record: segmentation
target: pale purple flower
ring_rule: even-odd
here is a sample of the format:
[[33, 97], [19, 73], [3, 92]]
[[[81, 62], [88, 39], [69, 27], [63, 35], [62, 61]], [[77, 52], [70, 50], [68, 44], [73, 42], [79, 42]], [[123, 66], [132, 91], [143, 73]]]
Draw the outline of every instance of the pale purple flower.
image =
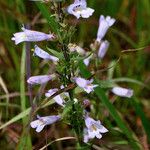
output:
[[88, 18], [93, 14], [94, 10], [95, 9], [92, 9], [88, 7], [87, 8], [87, 4], [86, 0], [75, 0], [73, 4], [70, 5], [67, 9], [67, 11], [68, 13], [74, 15], [78, 20], [80, 17], [84, 18]]
[[46, 60], [50, 60], [54, 62], [57, 62], [59, 59], [56, 57], [51, 55], [45, 51], [41, 49], [41, 48], [36, 45], [35, 44], [35, 49], [33, 55], [36, 56], [37, 56]]
[[121, 97], [125, 97], [130, 98], [133, 96], [133, 91], [134, 90], [125, 88], [119, 87], [113, 87], [111, 91], [116, 95]]
[[51, 75], [42, 75], [36, 76], [32, 76], [27, 80], [27, 84], [28, 83], [32, 85], [37, 84], [43, 84], [49, 81], [50, 80], [51, 80], [56, 76], [53, 74]]
[[83, 63], [87, 66], [89, 66], [90, 60], [89, 56], [87, 59], [86, 57], [83, 61]]
[[106, 40], [104, 41], [102, 41], [98, 51], [98, 57], [102, 59], [105, 55], [107, 51], [109, 46], [109, 42]]
[[60, 115], [54, 115], [52, 116], [47, 116], [43, 117], [37, 116], [38, 119], [34, 121], [33, 120], [30, 124], [32, 128], [36, 128], [36, 132], [41, 132], [46, 125], [48, 125], [52, 124], [61, 119]]
[[[64, 106], [65, 102], [61, 96], [59, 95], [58, 95], [53, 98], [57, 104], [63, 107], [65, 106], [65, 104]], [[50, 97], [58, 91], [58, 90], [56, 87], [55, 89], [51, 89], [46, 93], [45, 94], [46, 97]]]
[[93, 55], [91, 55], [89, 56], [83, 60], [83, 63], [87, 66], [89, 66], [90, 60], [92, 59]]
[[25, 29], [23, 26], [22, 29], [24, 31], [16, 33], [15, 33], [13, 38], [12, 36], [12, 40], [16, 42], [15, 43], [16, 45], [22, 42], [36, 42], [45, 40], [49, 41], [54, 39], [55, 38], [53, 34], [46, 34], [41, 32]]
[[84, 138], [83, 136], [84, 140], [83, 138], [84, 143], [86, 143], [90, 140], [88, 132], [88, 129], [86, 128], [84, 128], [83, 132]]
[[99, 26], [97, 35], [97, 39], [95, 39], [99, 42], [102, 40], [106, 33], [109, 28], [110, 27], [115, 23], [115, 19], [110, 17], [111, 16], [107, 16], [106, 18], [102, 15], [101, 14], [99, 21]]
[[87, 130], [86, 128], [87, 131], [84, 137], [84, 141], [87, 142], [88, 142], [89, 139], [92, 139], [96, 137], [99, 139], [102, 138], [102, 134], [100, 133], [105, 133], [109, 131], [103, 126], [99, 120], [97, 121], [96, 121], [92, 118], [87, 116], [85, 119], [85, 123]]
[[93, 91], [95, 90], [93, 89], [99, 85], [94, 85], [92, 84], [93, 80], [94, 79], [87, 80], [83, 78], [79, 77], [75, 77], [74, 79], [77, 85], [82, 88], [82, 89], [88, 93], [92, 92]]

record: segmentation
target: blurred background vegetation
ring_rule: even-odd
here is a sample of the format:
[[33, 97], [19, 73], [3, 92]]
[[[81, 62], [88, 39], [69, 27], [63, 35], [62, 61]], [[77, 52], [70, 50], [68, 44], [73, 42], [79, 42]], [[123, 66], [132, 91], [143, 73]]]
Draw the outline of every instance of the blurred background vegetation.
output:
[[[77, 29], [78, 29], [74, 40], [82, 45], [85, 49], [89, 49], [89, 45], [93, 42], [96, 36], [98, 25], [98, 20], [100, 15], [109, 15], [117, 20], [114, 26], [108, 31], [107, 38], [111, 43], [107, 54], [99, 68], [105, 68], [111, 64], [118, 60], [121, 51], [131, 49], [144, 48], [138, 51], [127, 53], [123, 56], [115, 68], [113, 68], [113, 80], [119, 84], [124, 85], [135, 90], [134, 98], [126, 100], [118, 97], [110, 96], [109, 99], [110, 99], [109, 103], [103, 103], [97, 102], [97, 97], [89, 97], [93, 100], [92, 104], [98, 108], [92, 111], [103, 123], [110, 131], [100, 140], [94, 140], [95, 146], [92, 148], [97, 150], [106, 149], [120, 149], [118, 150], [138, 149], [131, 144], [131, 141], [140, 145], [140, 149], [148, 150], [150, 146], [149, 144], [150, 140], [150, 62], [149, 64], [150, 56], [150, 0], [88, 0], [88, 6], [89, 6], [95, 9], [94, 15], [87, 20], [78, 21]], [[28, 114], [30, 105], [25, 76], [25, 48], [22, 43], [18, 46], [15, 46], [11, 38], [15, 32], [20, 32], [22, 24], [28, 25], [32, 29], [42, 31], [48, 33], [51, 29], [48, 24], [46, 14], [50, 9], [41, 3], [37, 3], [26, 0], [6, 0], [4, 1], [0, 1], [0, 129], [0, 147], [3, 149], [39, 149], [49, 142], [59, 138], [73, 136], [73, 134], [70, 127], [61, 123], [47, 127], [46, 130], [39, 134], [32, 130], [30, 135], [27, 131], [27, 120], [22, 118]], [[48, 149], [70, 150], [75, 148], [75, 141], [70, 139], [71, 140], [64, 140], [51, 144]], [[39, 74], [43, 74], [46, 72], [45, 65], [41, 60], [31, 58], [31, 71], [33, 75]], [[99, 76], [100, 79], [105, 79], [112, 78], [112, 69], [107, 73], [101, 73]], [[50, 107], [44, 109], [45, 114], [50, 114], [57, 110], [55, 104], [53, 109]], [[124, 123], [126, 128], [120, 123], [114, 112], [117, 112]], [[69, 17], [68, 23], [73, 24], [75, 21], [75, 17]], [[135, 138], [129, 140], [128, 134], [134, 135]], [[66, 7], [72, 1], [66, 0]], [[34, 89], [33, 94], [38, 90]], [[32, 44], [30, 48], [34, 48]], [[125, 129], [129, 129], [130, 133]]]

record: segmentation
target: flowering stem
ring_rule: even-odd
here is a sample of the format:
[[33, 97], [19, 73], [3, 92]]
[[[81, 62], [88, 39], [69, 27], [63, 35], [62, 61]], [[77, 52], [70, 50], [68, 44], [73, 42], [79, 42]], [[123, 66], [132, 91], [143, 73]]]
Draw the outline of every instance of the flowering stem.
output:
[[[82, 149], [82, 146], [81, 146], [83, 142], [82, 143], [83, 137], [83, 117], [82, 119], [83, 114], [83, 110], [80, 104], [78, 103], [74, 103], [74, 88], [68, 90], [69, 96], [69, 98], [72, 103], [72, 108], [69, 114], [70, 116], [70, 120], [69, 120], [71, 125], [72, 125], [73, 130], [74, 130], [78, 140], [77, 141], [77, 149]], [[71, 67], [70, 58], [71, 56], [69, 54], [69, 50], [67, 46], [65, 45], [69, 45], [67, 44], [69, 43], [65, 44], [64, 45], [65, 41], [60, 45], [62, 46], [62, 50], [65, 60], [65, 65], [66, 63], [65, 70], [65, 75], [62, 76], [65, 76], [65, 81], [66, 81], [65, 85], [68, 87], [71, 84], [73, 84], [71, 80], [72, 76], [74, 73], [73, 74], [73, 69]], [[76, 85], [75, 86], [76, 88]]]

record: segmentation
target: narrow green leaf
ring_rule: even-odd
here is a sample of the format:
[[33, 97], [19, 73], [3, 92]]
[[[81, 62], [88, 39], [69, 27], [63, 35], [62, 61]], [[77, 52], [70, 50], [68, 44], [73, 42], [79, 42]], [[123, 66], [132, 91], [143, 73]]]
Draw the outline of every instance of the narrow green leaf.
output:
[[113, 77], [114, 72], [115, 68], [115, 67], [117, 63], [116, 61], [112, 61], [109, 65], [109, 66], [107, 67], [111, 69], [108, 69], [108, 79], [112, 79]]
[[118, 85], [114, 84], [116, 83], [111, 80], [99, 80], [96, 82], [98, 82], [100, 87], [103, 88], [112, 88]]
[[[21, 69], [20, 78], [20, 87], [21, 101], [21, 109], [22, 111], [26, 110], [26, 104], [25, 89], [25, 65], [26, 55], [25, 44], [23, 47], [21, 60], [20, 71]], [[27, 119], [28, 118], [23, 118], [23, 126], [25, 127]]]
[[59, 25], [58, 24], [53, 17], [52, 15], [51, 17], [50, 11], [49, 13], [48, 9], [45, 4], [40, 2], [36, 2], [37, 7], [39, 8], [42, 14], [46, 19], [47, 20], [49, 25], [50, 25], [51, 29], [54, 33], [57, 33], [59, 31], [57, 30]]
[[118, 78], [110, 80], [113, 82], [128, 82], [137, 84], [143, 87], [145, 87], [149, 89], [150, 89], [150, 87], [143, 83], [143, 82], [133, 79], [125, 77], [121, 77], [123, 78]]
[[63, 57], [63, 54], [59, 52], [58, 52], [55, 50], [51, 49], [47, 47], [48, 51], [50, 52], [55, 56], [60, 59], [64, 58]]

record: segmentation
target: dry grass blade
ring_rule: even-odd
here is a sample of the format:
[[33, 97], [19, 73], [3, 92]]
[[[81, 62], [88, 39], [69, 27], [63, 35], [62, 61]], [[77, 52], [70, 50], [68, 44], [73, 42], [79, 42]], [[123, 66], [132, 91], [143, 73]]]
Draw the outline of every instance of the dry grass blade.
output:
[[2, 88], [6, 94], [6, 104], [7, 102], [6, 109], [6, 119], [8, 116], [8, 109], [9, 99], [8, 94], [9, 96], [9, 92], [5, 83], [1, 76], [0, 77], [0, 84]]
[[64, 138], [60, 138], [53, 141], [49, 143], [43, 147], [38, 150], [43, 150], [55, 142], [59, 141], [70, 140], [78, 140], [74, 137], [62, 137]]

